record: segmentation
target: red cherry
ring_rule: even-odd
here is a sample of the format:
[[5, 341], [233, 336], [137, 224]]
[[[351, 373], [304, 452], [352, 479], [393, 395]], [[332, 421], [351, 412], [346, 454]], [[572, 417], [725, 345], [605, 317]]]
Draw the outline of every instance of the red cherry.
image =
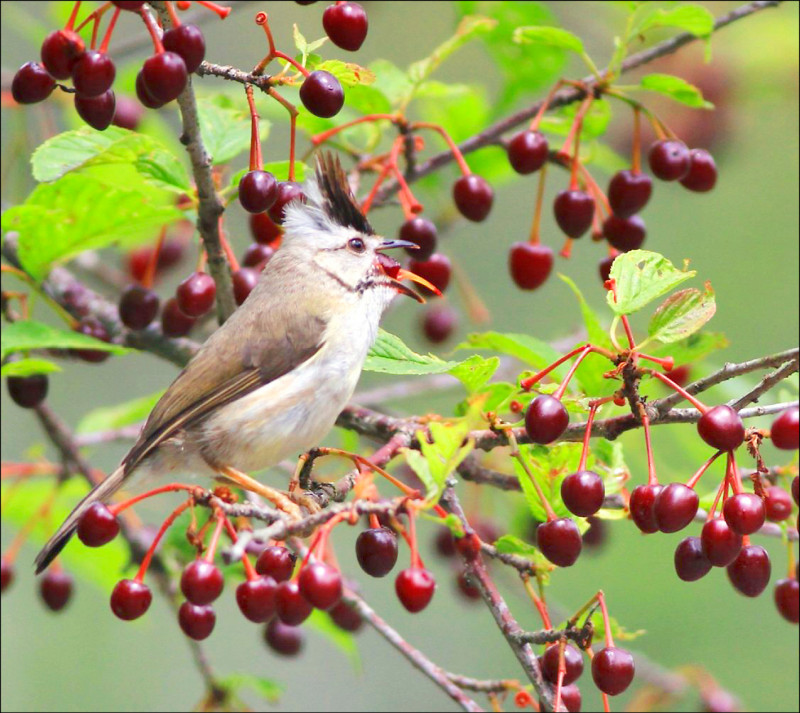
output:
[[77, 93], [86, 96], [97, 96], [109, 90], [114, 82], [116, 70], [113, 60], [106, 54], [93, 50], [87, 50], [78, 60], [73, 67], [72, 72], [73, 85]]
[[19, 406], [23, 408], [34, 408], [42, 403], [47, 395], [49, 383], [47, 375], [43, 374], [33, 374], [29, 376], [11, 376], [7, 377], [7, 386], [9, 394], [13, 401]]
[[97, 96], [87, 97], [75, 93], [74, 100], [74, 104], [77, 112], [82, 119], [93, 128], [99, 131], [103, 131], [110, 126], [115, 114], [116, 102], [113, 90], [109, 90]]
[[273, 651], [284, 656], [293, 656], [298, 654], [302, 648], [303, 642], [303, 635], [301, 630], [296, 626], [291, 626], [284, 623], [279, 618], [274, 618], [267, 625], [265, 629], [264, 636], [266, 642]]
[[343, 589], [342, 578], [340, 572], [326, 563], [317, 561], [309, 563], [301, 569], [298, 579], [299, 588], [302, 595], [316, 608], [326, 610], [333, 608], [341, 600]]
[[244, 302], [255, 287], [259, 279], [260, 271], [256, 269], [248, 267], [243, 267], [232, 274], [233, 286], [235, 300], [237, 305], [241, 305]]
[[602, 227], [603, 235], [611, 246], [622, 252], [639, 249], [645, 240], [646, 234], [645, 224], [637, 214], [626, 218], [621, 218], [613, 214], [604, 221]]
[[363, 7], [355, 1], [331, 4], [324, 12], [322, 20], [324, 30], [333, 43], [340, 48], [350, 51], [357, 51], [363, 43], [366, 37], [368, 29], [368, 22], [366, 13]]
[[446, 341], [452, 334], [458, 324], [458, 315], [456, 311], [447, 304], [436, 304], [429, 307], [423, 316], [422, 325], [423, 331], [427, 339], [433, 343], [437, 344]]
[[289, 580], [294, 570], [296, 560], [296, 556], [286, 548], [281, 546], [270, 546], [263, 550], [256, 561], [255, 569], [259, 574], [271, 576], [278, 583]]
[[766, 518], [772, 522], [779, 522], [787, 519], [791, 516], [792, 510], [792, 502], [790, 494], [779, 486], [772, 486], [766, 489], [766, 496], [764, 503], [766, 510]]
[[730, 406], [724, 404], [713, 407], [701, 416], [697, 424], [698, 433], [705, 442], [718, 450], [729, 451], [735, 450], [743, 442], [745, 430], [742, 420], [738, 413]]
[[216, 293], [216, 286], [214, 280], [209, 274], [201, 272], [195, 272], [181, 282], [176, 291], [176, 297], [179, 307], [184, 314], [191, 317], [200, 317], [211, 309], [214, 304]]
[[205, 40], [202, 32], [197, 26], [190, 24], [184, 24], [164, 32], [162, 40], [164, 49], [180, 55], [183, 60], [188, 73], [194, 73], [203, 60], [205, 53]]
[[275, 612], [275, 596], [277, 585], [274, 579], [268, 575], [254, 579], [245, 581], [238, 585], [236, 592], [236, 600], [242, 614], [250, 621], [258, 623], [265, 622], [272, 618]]
[[337, 626], [345, 631], [352, 632], [358, 631], [363, 626], [363, 620], [357, 610], [343, 601], [342, 601], [328, 612], [333, 621]]
[[537, 545], [547, 559], [551, 562], [561, 567], [568, 567], [573, 565], [579, 557], [582, 547], [582, 539], [577, 526], [571, 518], [561, 518], [540, 524], [536, 531]]
[[115, 538], [120, 529], [119, 522], [104, 503], [94, 502], [78, 521], [77, 534], [82, 543], [90, 547], [99, 547], [106, 544]]
[[73, 580], [72, 576], [62, 570], [53, 570], [51, 569], [44, 574], [40, 581], [40, 594], [44, 602], [49, 609], [55, 612], [59, 611], [67, 605], [72, 595], [73, 584]]
[[581, 190], [564, 190], [557, 195], [553, 205], [555, 219], [560, 229], [569, 237], [575, 239], [580, 238], [591, 226], [595, 208], [595, 202], [591, 195]]
[[628, 218], [639, 212], [649, 201], [652, 190], [652, 180], [646, 174], [634, 172], [630, 170], [622, 170], [615, 174], [610, 181], [607, 195], [613, 214], [620, 218]]
[[633, 680], [635, 668], [633, 657], [628, 651], [614, 647], [606, 647], [597, 652], [592, 660], [592, 674], [595, 684], [600, 690], [608, 695], [617, 695], [625, 691]]
[[[564, 685], [568, 685], [574, 682], [581, 676], [584, 666], [582, 654], [573, 646], [568, 643], [564, 648], [563, 655], [563, 659], [566, 671], [562, 683]], [[543, 677], [548, 681], [553, 684], [557, 683], [558, 678], [559, 658], [559, 644], [554, 644], [545, 649], [540, 661]]]
[[587, 470], [582, 470], [565, 477], [561, 484], [561, 494], [564, 504], [573, 514], [583, 517], [587, 517], [594, 514], [602, 507], [605, 495], [603, 479], [597, 473]]
[[723, 511], [725, 520], [732, 530], [741, 535], [751, 534], [759, 530], [766, 520], [766, 510], [762, 498], [752, 493], [739, 493], [727, 499], [724, 504]]
[[779, 580], [776, 584], [774, 592], [774, 600], [779, 613], [788, 621], [797, 625], [800, 616], [798, 599], [799, 595], [798, 588], [798, 581], [796, 578]]
[[82, 38], [74, 31], [64, 29], [53, 32], [46, 37], [41, 47], [41, 53], [42, 63], [49, 74], [58, 79], [66, 79], [70, 77], [74, 66], [85, 51], [85, 44]]
[[709, 152], [703, 149], [692, 149], [690, 153], [690, 163], [688, 172], [680, 181], [681, 185], [695, 192], [707, 192], [713, 189], [716, 183], [717, 177], [717, 170], [713, 158]]
[[784, 450], [797, 450], [800, 443], [800, 410], [797, 406], [789, 408], [781, 413], [773, 422], [770, 432], [772, 442], [775, 447]]
[[30, 104], [44, 100], [51, 94], [55, 87], [55, 80], [41, 65], [35, 62], [26, 62], [17, 72], [12, 80], [11, 89], [13, 99], [20, 104]]
[[693, 489], [680, 483], [670, 483], [659, 493], [654, 502], [653, 511], [655, 519], [661, 532], [669, 533], [676, 532], [686, 527], [693, 519], [697, 511], [699, 503], [699, 497]]
[[682, 179], [688, 173], [690, 165], [690, 152], [683, 142], [676, 140], [662, 140], [656, 142], [651, 146], [648, 157], [651, 170], [656, 177], [665, 181], [673, 181]]
[[507, 151], [510, 164], [517, 173], [525, 175], [539, 170], [547, 160], [549, 151], [547, 139], [538, 131], [527, 130], [517, 134], [509, 140]]
[[735, 559], [742, 547], [742, 536], [732, 530], [723, 518], [715, 518], [704, 523], [701, 535], [701, 544], [705, 555], [712, 565], [718, 567], [726, 567]]
[[180, 584], [182, 593], [190, 602], [199, 606], [208, 605], [220, 596], [224, 585], [224, 579], [220, 570], [212, 563], [204, 559], [197, 559], [187, 565], [182, 574]]
[[400, 571], [395, 581], [395, 590], [400, 601], [409, 612], [416, 613], [426, 608], [432, 599], [435, 589], [435, 580], [433, 576], [428, 570], [416, 567]]
[[305, 79], [300, 88], [299, 95], [303, 104], [308, 111], [316, 116], [323, 118], [330, 118], [338, 114], [344, 104], [345, 97], [341, 84], [335, 76], [324, 70], [317, 70], [312, 72]]
[[301, 594], [298, 583], [295, 580], [281, 582], [276, 589], [275, 598], [276, 613], [278, 618], [284, 623], [293, 626], [297, 626], [310, 616], [313, 610], [313, 605]]
[[0, 558], [0, 592], [5, 592], [8, 587], [10, 586], [14, 579], [14, 569], [12, 564], [4, 558]]
[[359, 535], [356, 542], [356, 553], [359, 564], [366, 573], [374, 577], [384, 577], [392, 570], [397, 560], [398, 552], [397, 537], [393, 531], [388, 528], [382, 527], [378, 528], [372, 528], [362, 531]]
[[655, 516], [654, 507], [656, 499], [663, 489], [664, 485], [656, 484], [654, 485], [642, 485], [638, 486], [632, 491], [629, 502], [629, 509], [631, 517], [638, 528], [644, 533], [651, 534], [658, 531], [658, 524]]
[[141, 617], [148, 609], [152, 601], [152, 594], [148, 586], [139, 581], [126, 579], [117, 583], [111, 595], [110, 603], [112, 611], [118, 618], [128, 621]]
[[546, 245], [523, 242], [517, 242], [512, 245], [509, 254], [509, 270], [516, 285], [522, 289], [533, 290], [544, 284], [550, 275], [553, 265], [553, 250]]
[[[452, 269], [450, 260], [444, 254], [436, 253], [425, 261], [418, 261], [413, 259], [409, 262], [408, 269], [417, 275], [429, 281], [443, 293], [449, 284]], [[427, 288], [420, 287], [425, 293], [431, 294]]]
[[424, 218], [417, 216], [406, 221], [401, 227], [399, 233], [399, 239], [409, 241], [415, 243], [419, 249], [406, 248], [406, 252], [418, 261], [428, 260], [436, 250], [437, 234], [436, 226], [430, 221]]
[[281, 229], [271, 218], [269, 214], [265, 213], [251, 214], [249, 218], [249, 226], [254, 242], [264, 245], [270, 245], [280, 238], [282, 234]]
[[460, 213], [469, 220], [475, 222], [481, 222], [487, 217], [492, 207], [494, 194], [486, 180], [476, 174], [468, 174], [458, 179], [453, 186], [453, 199]]
[[525, 415], [525, 429], [532, 442], [540, 444], [548, 444], [558, 439], [565, 431], [569, 423], [568, 413], [560, 400], [549, 395], [538, 395], [529, 405]]
[[711, 569], [712, 565], [704, 553], [700, 538], [696, 537], [687, 537], [679, 543], [674, 554], [674, 565], [678, 576], [681, 580], [689, 582], [698, 580], [707, 574]]
[[294, 182], [288, 181], [278, 182], [277, 195], [275, 201], [268, 211], [268, 215], [274, 223], [281, 225], [284, 219], [286, 207], [293, 201], [298, 201], [305, 202], [305, 196], [300, 185]]
[[186, 64], [181, 56], [174, 52], [166, 51], [154, 55], [145, 60], [142, 69], [142, 81], [144, 87], [152, 98], [163, 104], [167, 103], [178, 97], [185, 87], [188, 79]]
[[749, 545], [742, 548], [736, 558], [727, 568], [727, 572], [732, 585], [741, 593], [749, 597], [755, 597], [761, 594], [767, 586], [771, 573], [771, 565], [769, 557], [763, 547], [756, 545]]
[[186, 600], [179, 609], [178, 618], [180, 627], [186, 635], [194, 640], [198, 641], [206, 639], [213, 631], [216, 621], [216, 617], [213, 607], [206, 605], [196, 605]]
[[187, 335], [192, 329], [196, 323], [196, 319], [187, 315], [181, 310], [175, 297], [171, 297], [164, 305], [162, 309], [161, 322], [162, 331], [165, 336], [172, 337], [179, 337]]

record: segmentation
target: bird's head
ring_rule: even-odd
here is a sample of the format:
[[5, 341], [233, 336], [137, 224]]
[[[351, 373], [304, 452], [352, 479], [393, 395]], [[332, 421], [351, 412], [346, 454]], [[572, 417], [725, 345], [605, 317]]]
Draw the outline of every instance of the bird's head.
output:
[[397, 248], [416, 248], [415, 243], [399, 240], [387, 240], [374, 232], [352, 193], [339, 160], [330, 154], [323, 154], [317, 159], [316, 174], [304, 186], [305, 201], [296, 200], [286, 206], [285, 211], [283, 249], [304, 254], [305, 259], [346, 290], [361, 295], [369, 294], [388, 304], [397, 293], [405, 294], [421, 302], [426, 300], [401, 281], [408, 279], [421, 284], [436, 294], [441, 294], [438, 289], [426, 280], [405, 269], [385, 252]]

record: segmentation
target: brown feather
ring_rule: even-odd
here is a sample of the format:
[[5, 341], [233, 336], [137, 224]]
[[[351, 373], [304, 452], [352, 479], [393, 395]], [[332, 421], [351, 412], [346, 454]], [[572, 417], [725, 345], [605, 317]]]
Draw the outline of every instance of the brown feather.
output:
[[374, 234], [374, 230], [369, 223], [352, 193], [346, 176], [338, 158], [330, 153], [322, 153], [317, 160], [316, 177], [323, 199], [323, 208], [329, 217], [339, 225], [351, 227], [365, 234]]

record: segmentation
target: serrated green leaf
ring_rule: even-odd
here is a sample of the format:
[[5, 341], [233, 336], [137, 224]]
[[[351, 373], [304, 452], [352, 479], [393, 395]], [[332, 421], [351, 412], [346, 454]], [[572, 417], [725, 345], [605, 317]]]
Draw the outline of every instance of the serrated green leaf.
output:
[[71, 259], [85, 250], [102, 248], [115, 243], [129, 245], [152, 237], [159, 228], [181, 219], [184, 215], [174, 206], [174, 196], [147, 183], [132, 165], [121, 164], [116, 166], [96, 167], [89, 172], [68, 173], [52, 183], [42, 183], [30, 194], [24, 203], [6, 210], [2, 216], [2, 231], [18, 231], [18, 256], [25, 269], [37, 280], [42, 279], [53, 265]]
[[107, 130], [100, 132], [87, 127], [77, 130], [64, 132], [52, 137], [37, 147], [31, 158], [32, 173], [35, 180], [39, 182], [48, 182], [53, 181], [70, 171], [81, 166], [87, 161], [101, 153], [114, 143], [129, 135], [129, 131], [111, 125]]
[[682, 290], [671, 295], [656, 309], [648, 327], [648, 334], [663, 343], [673, 343], [686, 338], [700, 329], [712, 318], [716, 311], [715, 294], [708, 281], [705, 286], [705, 292], [692, 288]]
[[527, 334], [507, 333], [491, 332], [469, 334], [466, 340], [457, 346], [457, 350], [470, 349], [489, 350], [516, 357], [525, 363], [537, 369], [542, 369], [557, 361], [561, 354], [548, 344]]
[[2, 365], [0, 369], [0, 376], [7, 377], [11, 376], [18, 377], [24, 377], [36, 374], [45, 374], [63, 371], [60, 366], [48, 360], [36, 358], [29, 358], [16, 361], [10, 361]]
[[77, 433], [83, 434], [97, 431], [120, 428], [137, 423], [146, 419], [164, 392], [160, 391], [156, 393], [117, 404], [93, 409], [83, 416], [76, 429]]
[[[476, 390], [476, 394], [485, 399], [483, 408], [487, 411], [505, 411], [510, 400], [518, 391], [518, 387], [508, 382], [494, 382]], [[465, 399], [456, 406], [455, 411], [456, 416], [464, 416], [469, 409], [470, 399]]]
[[583, 43], [579, 37], [568, 31], [561, 28], [544, 26], [523, 26], [515, 29], [511, 40], [518, 44], [543, 44], [580, 54], [584, 53]]
[[339, 60], [327, 60], [317, 65], [316, 69], [327, 71], [339, 80], [345, 87], [352, 87], [358, 85], [370, 85], [375, 82], [376, 76], [371, 70], [354, 63], [350, 63]]
[[691, 364], [696, 362], [713, 352], [727, 347], [729, 343], [726, 337], [720, 333], [701, 332], [693, 334], [686, 339], [676, 343], [659, 345], [653, 349], [648, 351], [655, 356], [663, 357], [672, 356], [676, 365]]
[[241, 689], [246, 688], [252, 690], [269, 703], [276, 703], [285, 690], [282, 685], [270, 679], [244, 673], [235, 673], [223, 677], [216, 680], [217, 685], [226, 690], [232, 692], [237, 692]]
[[538, 549], [534, 546], [525, 542], [520, 538], [516, 536], [507, 534], [502, 536], [493, 543], [498, 552], [502, 554], [510, 554], [534, 561], [536, 561], [541, 555]]
[[[251, 134], [250, 116], [246, 108], [232, 105], [229, 98], [224, 95], [201, 96], [198, 105], [198, 119], [204, 143], [214, 165], [224, 164], [250, 148]], [[262, 143], [269, 135], [270, 123], [262, 117], [259, 123], [259, 133]]]
[[[18, 529], [33, 522], [28, 538], [34, 547], [42, 546], [53, 533], [54, 525], [64, 520], [89, 489], [88, 485], [82, 478], [75, 476], [64, 482], [59, 488], [47, 518], [33, 518], [54, 490], [55, 480], [32, 478], [24, 481], [6, 482], [2, 483], [3, 523]], [[59, 554], [59, 559], [66, 570], [80, 579], [88, 580], [109, 594], [130, 565], [130, 551], [120, 536], [102, 547], [90, 550], [76, 538]]]
[[0, 337], [0, 358], [5, 359], [10, 353], [21, 352], [36, 349], [90, 349], [110, 352], [119, 355], [129, 353], [133, 350], [114, 344], [101, 341], [74, 331], [61, 329], [33, 320], [24, 320], [4, 325]]
[[674, 75], [653, 73], [642, 77], [640, 81], [640, 87], [645, 90], [653, 91], [671, 98], [685, 105], [697, 108], [712, 109], [714, 105], [703, 98], [702, 93], [699, 88]]
[[705, 37], [712, 33], [714, 25], [714, 17], [708, 9], [699, 5], [683, 5], [670, 9], [659, 8], [650, 10], [643, 15], [631, 34], [639, 34], [656, 27], [675, 27], [700, 37]]
[[468, 393], [472, 394], [483, 387], [486, 382], [492, 377], [499, 366], [500, 361], [498, 357], [491, 357], [487, 359], [476, 354], [449, 370], [449, 373], [461, 381]]
[[695, 276], [696, 271], [679, 271], [663, 255], [643, 250], [635, 250], [621, 254], [614, 260], [610, 273], [610, 279], [614, 280], [616, 288], [616, 295], [610, 290], [607, 294], [607, 301], [612, 310], [618, 315], [632, 314], [685, 281]]
[[424, 355], [418, 354], [413, 351], [397, 336], [380, 329], [376, 340], [369, 352], [364, 367], [364, 371], [374, 371], [384, 373], [410, 375], [433, 374], [447, 372], [457, 366], [459, 362], [445, 361], [432, 354]]
[[590, 306], [577, 286], [572, 279], [562, 273], [558, 273], [558, 277], [568, 286], [576, 297], [578, 299], [584, 324], [587, 332], [588, 342], [611, 350], [613, 346], [606, 328], [603, 327], [598, 316]]
[[304, 624], [323, 636], [347, 657], [356, 673], [360, 673], [362, 669], [361, 660], [357, 645], [353, 635], [337, 626], [326, 612], [315, 609]]

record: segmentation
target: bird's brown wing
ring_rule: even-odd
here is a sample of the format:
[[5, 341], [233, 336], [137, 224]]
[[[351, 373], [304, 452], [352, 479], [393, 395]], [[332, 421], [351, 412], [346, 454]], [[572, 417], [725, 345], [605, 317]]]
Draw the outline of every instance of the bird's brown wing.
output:
[[[162, 443], [188, 425], [196, 423], [214, 409], [237, 399], [286, 374], [314, 355], [321, 348], [327, 320], [314, 301], [294, 287], [296, 281], [289, 272], [292, 267], [276, 255], [268, 266], [250, 298], [207, 341], [170, 386], [153, 409], [138, 440], [123, 461], [127, 474]], [[276, 283], [286, 285], [286, 289], [278, 291], [270, 287]]]

